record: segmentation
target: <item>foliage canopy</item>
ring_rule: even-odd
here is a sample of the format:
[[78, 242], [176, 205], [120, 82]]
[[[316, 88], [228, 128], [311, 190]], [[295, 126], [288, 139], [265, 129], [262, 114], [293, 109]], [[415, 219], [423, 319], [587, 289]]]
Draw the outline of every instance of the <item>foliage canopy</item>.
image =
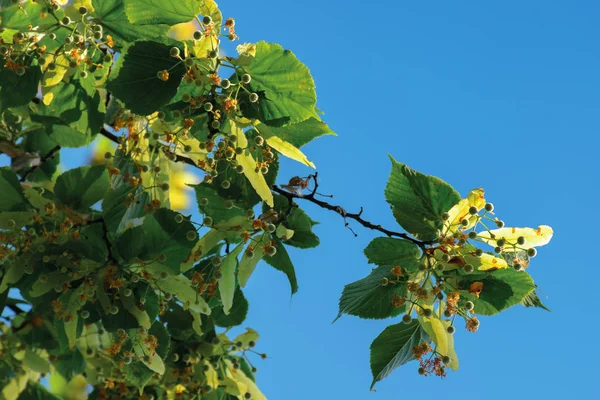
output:
[[[334, 134], [319, 116], [314, 82], [307, 67], [291, 52], [274, 43], [239, 43], [236, 57], [222, 55], [221, 47], [237, 39], [234, 18], [224, 19], [214, 0], [75, 0], [71, 2], [43, 0], [0, 0], [0, 151], [11, 157], [11, 167], [0, 168], [0, 311], [5, 321], [0, 323], [0, 399], [74, 399], [90, 387], [92, 399], [264, 399], [255, 382], [253, 359], [259, 335], [253, 328], [235, 337], [229, 329], [244, 324], [249, 305], [243, 290], [260, 260], [287, 275], [292, 294], [299, 289], [289, 246], [307, 250], [320, 244], [312, 228], [317, 223], [298, 206], [306, 200], [380, 233], [364, 250], [373, 269], [365, 278], [346, 285], [340, 297], [338, 318], [346, 314], [368, 319], [402, 318], [386, 328], [370, 345], [373, 386], [399, 366], [417, 360], [419, 374], [444, 376], [459, 366], [452, 336], [458, 326], [475, 333], [481, 324], [476, 315], [493, 315], [519, 304], [544, 308], [527, 268], [538, 247], [551, 241], [552, 228], [506, 228], [480, 189], [474, 189], [463, 199], [448, 183], [413, 170], [394, 159], [385, 194], [395, 220], [405, 232], [386, 229], [319, 198], [317, 173], [278, 184], [279, 158], [286, 157], [315, 168], [300, 148], [320, 136]], [[174, 180], [183, 164], [200, 170], [204, 179], [193, 187], [202, 221], [196, 221], [177, 211]], [[59, 169], [61, 148], [88, 146], [99, 134], [116, 143], [98, 162], [65, 171]], [[183, 23], [197, 27], [184, 41], [172, 37], [173, 26]], [[50, 375], [49, 389], [40, 383], [40, 377]]]

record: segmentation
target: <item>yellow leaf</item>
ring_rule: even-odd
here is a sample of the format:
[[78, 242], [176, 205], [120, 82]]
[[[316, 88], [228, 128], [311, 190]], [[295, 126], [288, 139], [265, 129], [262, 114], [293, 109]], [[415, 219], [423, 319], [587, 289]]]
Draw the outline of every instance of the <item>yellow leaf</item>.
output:
[[66, 388], [66, 392], [64, 396], [65, 400], [87, 400], [88, 397], [86, 392], [88, 387], [88, 383], [86, 379], [83, 375], [77, 375], [72, 378], [69, 382]]
[[219, 385], [218, 373], [212, 365], [212, 364], [206, 361], [203, 361], [204, 365], [207, 369], [205, 372], [206, 384], [213, 388], [213, 389], [218, 387]]
[[[62, 81], [66, 74], [68, 69], [69, 62], [63, 54], [61, 54], [55, 58], [52, 55], [46, 58], [46, 63], [43, 67], [44, 75], [41, 82], [42, 89], [51, 87], [56, 85]], [[47, 67], [52, 62], [56, 64], [56, 69], [53, 71], [48, 70]]]
[[92, 151], [89, 163], [90, 162], [93, 165], [97, 165], [104, 164], [106, 161], [105, 155], [107, 152], [114, 153], [117, 145], [109, 139], [99, 134], [92, 144]]
[[[474, 224], [477, 218], [470, 218], [469, 209], [472, 205], [479, 210], [485, 206], [484, 190], [480, 188], [471, 191], [466, 198], [461, 200], [448, 211], [449, 218], [444, 223], [444, 235], [452, 234], [460, 229], [470, 229]], [[461, 225], [461, 221], [466, 218], [469, 219], [469, 225], [464, 227]]]
[[148, 313], [139, 309], [136, 304], [132, 296], [127, 297], [121, 292], [120, 298], [121, 302], [126, 310], [135, 317], [139, 324], [141, 326], [147, 329], [150, 329], [151, 323]]
[[205, 333], [202, 330], [202, 324], [201, 317], [200, 313], [195, 312], [191, 310], [190, 311], [191, 316], [192, 314], [193, 319], [192, 326], [197, 335], [201, 336]]
[[177, 24], [171, 27], [168, 33], [169, 36], [181, 41], [188, 40], [192, 38], [194, 32], [199, 29], [198, 23], [194, 20], [188, 22]]
[[259, 334], [254, 330], [250, 328], [246, 328], [246, 332], [237, 336], [232, 342], [235, 343], [241, 342], [243, 346], [240, 346], [244, 349], [248, 349], [251, 347], [248, 343], [252, 342], [256, 343], [259, 338]]
[[42, 101], [46, 106], [50, 105], [54, 97], [54, 93], [50, 92], [43, 94], [42, 99]]
[[508, 265], [505, 260], [486, 253], [485, 253], [479, 258], [481, 265], [476, 269], [483, 271], [488, 271], [498, 269], [508, 268]]
[[243, 166], [244, 170], [244, 174], [256, 192], [270, 207], [274, 206], [273, 194], [262, 173], [255, 171], [257, 165], [252, 155], [248, 153], [249, 154], [241, 154], [236, 157], [238, 164]]
[[[448, 344], [448, 350], [446, 355], [450, 357], [451, 361], [449, 367], [454, 371], [458, 370], [459, 366], [459, 362], [454, 346], [454, 336], [446, 332]], [[442, 321], [444, 326], [445, 331], [451, 324], [451, 321]]]
[[92, 13], [95, 10], [92, 4], [92, 0], [73, 0], [72, 5], [77, 8], [84, 6], [88, 9], [88, 13]]
[[197, 257], [190, 257], [190, 259], [181, 265], [181, 273], [191, 269], [197, 260], [205, 255], [223, 239], [231, 237], [239, 237], [240, 233], [243, 229], [250, 229], [251, 227], [247, 217], [239, 216], [226, 221], [214, 224], [212, 229], [200, 238], [190, 253]]
[[276, 150], [283, 155], [291, 159], [295, 160], [308, 166], [312, 168], [316, 168], [314, 164], [306, 157], [302, 151], [290, 143], [276, 136], [273, 136], [266, 139], [268, 145]]
[[222, 272], [222, 277], [219, 279], [218, 284], [219, 293], [223, 304], [223, 312], [228, 315], [233, 305], [233, 300], [236, 287], [236, 270], [238, 266], [238, 260], [237, 258], [244, 246], [243, 242], [242, 244], [237, 245], [235, 249], [226, 256], [223, 260], [220, 267]]
[[[478, 237], [490, 245], [495, 246], [498, 239], [503, 239], [507, 242], [502, 251], [509, 252], [513, 252], [522, 249], [528, 249], [548, 244], [553, 236], [553, 230], [550, 226], [542, 225], [536, 229], [530, 228], [502, 228], [478, 233]], [[526, 242], [522, 245], [517, 245], [517, 239], [520, 237], [524, 237]]]
[[193, 48], [194, 49], [194, 53], [197, 58], [210, 58], [208, 54], [212, 51], [219, 51], [219, 47], [218, 40], [214, 33], [212, 33], [207, 35], [203, 35], [200, 40], [195, 40]]
[[[140, 358], [143, 363], [150, 369], [155, 372], [161, 375], [165, 373], [165, 366], [163, 361], [159, 355], [155, 351], [151, 352], [150, 350], [146, 345], [142, 345], [144, 339], [142, 339], [133, 345], [133, 349], [136, 356]], [[150, 358], [148, 359], [144, 358], [147, 356]]]
[[[169, 200], [169, 192], [161, 189], [160, 185], [169, 181], [170, 171], [170, 164], [166, 155], [162, 152], [155, 152], [151, 151], [149, 138], [141, 137], [135, 143], [132, 139], [128, 140], [127, 145], [133, 149], [137, 147], [141, 150], [137, 155], [133, 157], [138, 164], [149, 166], [148, 172], [140, 172], [141, 183], [144, 187], [148, 188], [147, 192], [150, 196], [150, 200], [159, 200], [163, 207], [170, 207]], [[160, 167], [160, 172], [156, 173], [152, 167]]]
[[236, 135], [238, 139], [237, 140], [236, 146], [241, 148], [244, 149], [248, 147], [248, 141], [246, 137], [240, 124], [232, 120], [230, 120], [230, 125], [231, 135], [235, 134]]
[[2, 389], [0, 393], [1, 397], [0, 398], [2, 400], [16, 400], [26, 387], [28, 379], [28, 373], [23, 373], [16, 376], [9, 380]]
[[225, 389], [227, 393], [242, 398], [246, 393], [250, 393], [253, 400], [266, 400], [266, 398], [260, 391], [254, 382], [249, 378], [245, 374], [242, 370], [233, 368], [233, 364], [229, 360], [225, 360], [226, 366], [226, 372]]
[[206, 16], [210, 16], [215, 25], [218, 29], [222, 23], [223, 18], [221, 13], [215, 0], [202, 0], [200, 7], [200, 11], [201, 15]]
[[288, 240], [292, 238], [295, 232], [294, 230], [290, 229], [289, 229], [282, 223], [277, 226], [276, 235], [279, 238], [284, 240]]
[[[178, 140], [179, 144], [177, 154], [187, 157], [194, 161], [195, 165], [198, 165], [200, 161], [206, 161], [207, 155], [207, 151], [205, 148], [204, 150], [200, 148], [200, 141], [194, 138], [187, 139], [182, 139]], [[191, 150], [187, 152], [181, 151], [184, 146], [190, 146]]]
[[[428, 318], [421, 315], [418, 316], [419, 320], [423, 328], [436, 345], [436, 351], [443, 355], [448, 355], [448, 334], [442, 322], [434, 312], [432, 316]], [[431, 306], [424, 305], [424, 308], [427, 308], [433, 310]]]

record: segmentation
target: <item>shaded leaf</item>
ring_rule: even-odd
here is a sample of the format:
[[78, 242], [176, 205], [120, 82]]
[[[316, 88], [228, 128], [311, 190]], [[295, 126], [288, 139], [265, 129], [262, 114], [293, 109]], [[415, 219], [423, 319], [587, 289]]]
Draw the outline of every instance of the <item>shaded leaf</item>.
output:
[[[170, 56], [170, 46], [161, 43], [150, 41], [140, 41], [124, 48], [123, 52], [112, 71], [107, 88], [133, 112], [142, 115], [151, 114], [170, 101], [176, 93], [177, 89], [186, 70], [183, 64], [177, 59]], [[158, 78], [157, 73], [164, 70], [168, 71], [169, 77], [165, 82]]]
[[442, 228], [442, 215], [460, 201], [460, 196], [450, 185], [438, 178], [422, 174], [395, 160], [390, 156], [392, 163], [392, 171], [385, 190], [386, 199], [391, 206], [394, 215], [399, 224], [410, 233], [423, 240], [434, 240], [437, 236], [437, 231]]
[[412, 348], [420, 343], [428, 340], [427, 336], [417, 320], [413, 319], [409, 324], [401, 323], [389, 326], [375, 339], [371, 345], [370, 363], [373, 376], [373, 380], [371, 388], [379, 381], [385, 378], [396, 368], [414, 359], [412, 352]]
[[392, 266], [381, 266], [374, 269], [367, 277], [352, 283], [345, 286], [339, 302], [339, 313], [336, 320], [344, 314], [348, 314], [368, 319], [382, 319], [398, 315], [404, 311], [404, 306], [400, 307], [394, 307], [392, 300], [395, 296], [404, 296], [407, 292], [407, 288], [404, 282], [395, 283], [389, 282], [384, 284], [384, 280], [395, 281], [396, 277], [391, 272]]

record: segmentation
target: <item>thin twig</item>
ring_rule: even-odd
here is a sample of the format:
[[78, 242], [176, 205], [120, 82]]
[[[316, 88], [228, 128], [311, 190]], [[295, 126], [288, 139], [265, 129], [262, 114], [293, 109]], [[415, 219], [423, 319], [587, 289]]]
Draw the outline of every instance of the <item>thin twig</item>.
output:
[[[412, 242], [422, 248], [433, 242], [417, 240], [405, 233], [392, 231], [384, 228], [380, 225], [369, 222], [362, 218], [363, 208], [357, 213], [348, 213], [343, 207], [331, 204], [316, 198], [318, 185], [317, 178], [317, 173], [312, 177], [315, 185], [310, 194], [306, 195], [289, 192], [280, 188], [275, 185], [271, 186], [273, 191], [286, 197], [291, 204], [293, 199], [299, 199], [307, 201], [317, 205], [322, 208], [333, 211], [342, 216], [344, 220], [349, 219], [354, 220], [363, 226], [369, 229], [378, 231], [383, 233], [389, 237], [398, 237]], [[345, 221], [347, 228], [349, 224]], [[351, 230], [355, 236], [354, 231]]]
[[103, 224], [102, 225], [103, 231], [103, 239], [107, 247], [109, 261], [115, 265], [118, 265], [118, 262], [113, 254], [112, 249], [112, 245], [110, 241], [108, 236], [109, 232], [108, 231], [108, 227], [106, 224], [105, 220], [102, 218], [98, 218], [88, 222], [88, 225], [99, 223]]
[[21, 178], [21, 182], [25, 182], [28, 176], [32, 173], [38, 168], [40, 167], [57, 153], [62, 148], [58, 145], [52, 149], [44, 156], [40, 159], [39, 164], [36, 165], [25, 171]]
[[6, 307], [10, 309], [16, 314], [23, 314], [27, 312], [25, 311], [16, 305], [14, 304], [7, 303], [6, 306]]

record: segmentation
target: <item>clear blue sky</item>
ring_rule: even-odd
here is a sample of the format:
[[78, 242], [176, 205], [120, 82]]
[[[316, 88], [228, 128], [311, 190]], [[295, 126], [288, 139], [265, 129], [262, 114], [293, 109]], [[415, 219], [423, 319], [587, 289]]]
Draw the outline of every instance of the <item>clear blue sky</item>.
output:
[[[236, 17], [236, 28], [243, 41], [278, 41], [309, 66], [316, 80], [320, 108], [326, 112], [324, 119], [340, 136], [320, 139], [304, 149], [318, 167], [323, 192], [335, 194], [334, 202], [353, 211], [365, 207], [364, 217], [387, 227], [397, 228], [382, 194], [390, 169], [388, 153], [417, 170], [442, 177], [464, 195], [472, 188], [485, 187], [488, 199], [495, 203], [498, 216], [510, 226], [552, 225], [556, 233], [550, 245], [541, 248], [530, 269], [553, 313], [518, 306], [494, 318], [484, 318], [478, 333], [456, 332], [456, 346], [462, 367], [444, 379], [418, 377], [414, 363], [404, 366], [376, 386], [377, 393], [370, 393], [369, 344], [385, 327], [398, 320], [372, 321], [346, 316], [331, 325], [337, 313], [337, 302], [344, 285], [366, 276], [371, 269], [361, 251], [375, 235], [353, 225], [360, 237], [354, 238], [337, 215], [305, 204], [305, 210], [322, 224], [315, 228], [323, 243], [317, 250], [292, 251], [301, 291], [291, 299], [286, 276], [261, 263], [245, 290], [251, 304], [247, 324], [261, 332], [258, 350], [268, 353], [269, 360], [257, 360], [259, 386], [270, 400], [331, 399], [358, 400], [392, 400], [417, 395], [421, 398], [544, 399], [592, 398], [597, 395], [598, 347], [594, 342], [600, 328], [595, 305], [596, 231], [600, 178], [596, 155], [600, 147], [600, 54], [598, 50], [600, 2], [592, 1], [343, 1], [220, 1], [224, 15]], [[284, 162], [279, 182], [310, 172], [298, 163]], [[73, 152], [67, 166], [81, 163], [80, 153]]]
[[[552, 225], [556, 233], [550, 245], [541, 248], [530, 271], [547, 297], [543, 299], [554, 312], [517, 307], [493, 318], [483, 318], [479, 333], [458, 332], [455, 340], [462, 368], [445, 379], [418, 377], [415, 364], [404, 366], [376, 386], [377, 393], [370, 393], [369, 345], [384, 327], [397, 320], [373, 321], [346, 316], [331, 325], [343, 285], [366, 276], [371, 269], [361, 251], [374, 235], [357, 227], [358, 236], [355, 240], [337, 215], [306, 205], [307, 212], [322, 223], [316, 229], [323, 243], [316, 250], [292, 252], [301, 290], [290, 300], [286, 277], [262, 263], [246, 291], [251, 303], [249, 323], [261, 332], [260, 350], [265, 350], [271, 359], [258, 362], [260, 386], [270, 399], [298, 400], [303, 399], [388, 400], [420, 395], [424, 398], [541, 399], [593, 398], [598, 395], [597, 381], [599, 350], [593, 341], [600, 327], [595, 310], [597, 290], [592, 272], [599, 265], [595, 259], [600, 181], [597, 153], [600, 149], [600, 56], [598, 50], [600, 2], [594, 1], [324, 1], [308, 0], [300, 2], [267, 0], [255, 1], [221, 1], [224, 14], [236, 17], [236, 27], [243, 41], [273, 40], [294, 51], [310, 68], [317, 84], [318, 102], [326, 121], [340, 136], [317, 140], [305, 149], [320, 171], [322, 191], [335, 194], [335, 201], [353, 211], [364, 205], [366, 217], [391, 228], [396, 224], [382, 195], [390, 168], [387, 153], [418, 170], [442, 177], [464, 195], [472, 188], [484, 187], [499, 216], [512, 226]], [[287, 163], [280, 174], [283, 179], [306, 171], [298, 164]]]

